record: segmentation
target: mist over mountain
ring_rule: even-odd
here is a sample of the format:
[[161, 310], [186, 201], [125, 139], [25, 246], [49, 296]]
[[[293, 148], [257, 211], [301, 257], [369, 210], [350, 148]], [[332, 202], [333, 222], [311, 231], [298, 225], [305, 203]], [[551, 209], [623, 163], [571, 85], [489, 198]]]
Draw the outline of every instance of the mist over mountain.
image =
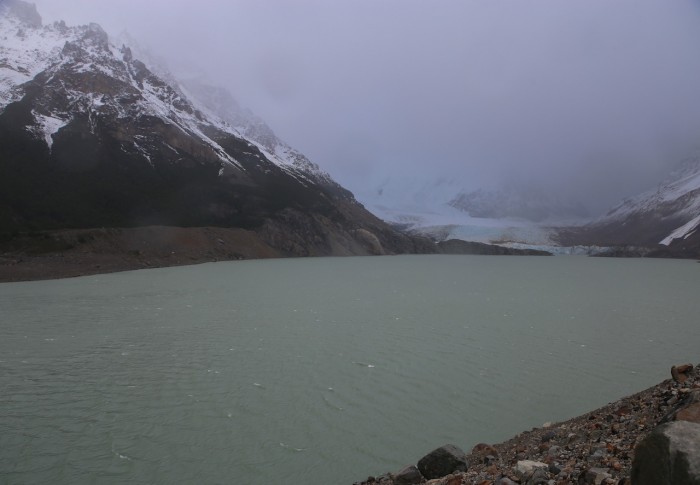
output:
[[462, 192], [449, 202], [451, 206], [463, 211], [474, 217], [491, 218], [519, 218], [537, 222], [572, 219], [581, 219], [590, 215], [583, 205], [574, 201], [568, 200], [563, 196], [555, 194], [553, 190], [546, 190], [535, 187], [524, 188], [512, 187], [508, 189], [490, 191], [481, 189], [467, 193]]
[[250, 231], [259, 246], [270, 247], [280, 255], [368, 254], [414, 251], [414, 241], [398, 233], [365, 210], [350, 193], [308, 159], [281, 141], [258, 117], [241, 110], [227, 92], [201, 84], [177, 82], [175, 75], [157, 75], [126, 46], [115, 44], [97, 23], [71, 27], [60, 21], [44, 25], [34, 6], [18, 0], [4, 0], [0, 6], [0, 225], [4, 234], [22, 231], [161, 225], [193, 227], [216, 226]]
[[525, 4], [516, 0], [488, 2], [447, 1], [431, 4], [417, 0], [376, 2], [368, 0], [330, 2], [271, 0], [266, 2], [205, 0], [201, 3], [123, 0], [118, 3], [38, 0], [43, 15], [75, 24], [98, 21], [111, 33], [125, 29], [167, 61], [178, 77], [203, 76], [209, 83], [226, 87], [242, 106], [249, 107], [283, 138], [356, 194], [377, 186], [388, 177], [410, 174], [418, 180], [446, 177], [469, 181], [464, 190], [496, 189], [514, 179], [537, 184], [544, 189], [566, 193], [598, 216], [622, 198], [635, 195], [660, 181], [677, 161], [691, 153], [700, 139], [700, 99], [695, 95], [700, 81], [700, 61], [695, 48], [700, 42], [700, 8], [695, 1], [638, 0], [570, 2], [551, 0]]
[[[4, 226], [13, 229], [159, 224], [232, 226], [264, 232], [271, 241], [290, 229], [297, 241], [284, 249], [291, 254], [308, 253], [307, 238], [319, 241], [312, 254], [334, 253], [341, 246], [376, 251], [375, 240], [361, 230], [400, 250], [412, 245], [364, 209], [363, 204], [384, 220], [440, 238], [451, 237], [488, 242], [552, 242], [550, 226], [602, 214], [624, 197], [634, 197], [663, 180], [673, 162], [689, 153], [700, 138], [700, 126], [694, 80], [700, 80], [700, 64], [685, 46], [698, 35], [690, 26], [699, 12], [687, 3], [663, 10], [653, 1], [640, 2], [620, 38], [621, 9], [594, 0], [587, 8], [555, 7], [553, 19], [529, 13], [533, 25], [511, 23], [518, 6], [465, 10], [453, 4], [442, 5], [428, 27], [459, 36], [438, 45], [418, 34], [424, 49], [403, 50], [416, 44], [406, 27], [423, 13], [423, 6], [409, 2], [395, 16], [394, 44], [375, 35], [376, 22], [393, 12], [383, 6], [282, 6], [266, 19], [266, 36], [252, 34], [246, 21], [263, 13], [246, 2], [195, 10], [176, 5], [164, 10], [156, 1], [135, 16], [128, 1], [117, 11], [75, 10], [70, 1], [60, 8], [40, 2], [48, 11], [77, 18], [89, 14], [106, 19], [121, 34], [111, 37], [95, 22], [71, 28], [65, 22], [43, 23], [36, 7], [14, 0], [2, 0], [3, 18], [0, 75], [4, 200], [1, 216]], [[577, 241], [642, 241], [649, 244], [686, 224], [691, 211], [684, 205], [680, 214], [639, 218], [656, 226], [649, 235], [627, 231], [625, 236], [571, 238]], [[337, 45], [364, 25], [373, 44], [359, 60], [350, 44]], [[676, 28], [653, 45], [641, 36], [642, 30], [663, 18]], [[300, 30], [314, 18], [323, 19], [321, 30], [277, 50], [293, 29]], [[255, 95], [245, 78], [253, 73], [268, 95]], [[501, 42], [504, 32], [523, 42], [517, 49]], [[153, 7], [157, 10], [147, 31], [140, 19]], [[307, 62], [312, 52], [325, 61], [322, 71]], [[276, 133], [289, 133], [305, 150], [294, 148]], [[555, 38], [565, 47], [536, 51]], [[253, 104], [270, 113], [271, 120], [245, 107]], [[488, 20], [492, 31], [478, 30], [475, 19]], [[489, 49], [476, 50], [470, 40], [489, 41]], [[494, 71], [497, 52], [509, 60]], [[237, 30], [217, 28], [235, 18]], [[140, 42], [164, 48], [155, 55]], [[595, 25], [595, 36], [576, 37]], [[359, 202], [336, 179], [348, 182]], [[594, 68], [604, 69], [600, 79], [593, 75]], [[464, 81], [456, 91], [451, 83], [456, 79]], [[663, 76], [651, 69], [663, 65]], [[615, 63], [624, 57], [624, 71]], [[159, 22], [174, 21], [167, 29]]]

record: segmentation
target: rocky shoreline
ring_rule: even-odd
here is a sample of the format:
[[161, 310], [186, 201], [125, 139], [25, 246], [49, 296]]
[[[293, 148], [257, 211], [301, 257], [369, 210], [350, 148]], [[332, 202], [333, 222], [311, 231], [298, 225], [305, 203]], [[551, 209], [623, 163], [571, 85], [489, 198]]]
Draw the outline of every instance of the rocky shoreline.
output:
[[505, 442], [497, 444], [479, 443], [467, 454], [454, 445], [444, 445], [425, 456], [415, 465], [410, 465], [396, 472], [368, 478], [353, 485], [575, 485], [671, 485], [700, 484], [700, 367], [687, 364], [672, 367], [672, 377], [648, 389], [567, 421], [551, 424], [522, 433]]

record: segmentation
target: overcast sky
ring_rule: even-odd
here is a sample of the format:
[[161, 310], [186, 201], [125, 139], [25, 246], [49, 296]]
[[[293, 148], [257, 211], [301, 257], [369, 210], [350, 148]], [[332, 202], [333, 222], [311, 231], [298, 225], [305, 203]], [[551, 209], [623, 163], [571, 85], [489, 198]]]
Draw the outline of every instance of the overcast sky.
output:
[[653, 183], [671, 166], [700, 147], [700, 0], [197, 0], [35, 0], [45, 21], [63, 19], [71, 25], [95, 20], [113, 35], [125, 30], [167, 61], [173, 70], [201, 73], [231, 90], [238, 100], [266, 120], [279, 136], [314, 160], [348, 188], [359, 192], [396, 171], [420, 178], [442, 175], [462, 179], [472, 187], [504, 180], [543, 180], [585, 200], [598, 210]]

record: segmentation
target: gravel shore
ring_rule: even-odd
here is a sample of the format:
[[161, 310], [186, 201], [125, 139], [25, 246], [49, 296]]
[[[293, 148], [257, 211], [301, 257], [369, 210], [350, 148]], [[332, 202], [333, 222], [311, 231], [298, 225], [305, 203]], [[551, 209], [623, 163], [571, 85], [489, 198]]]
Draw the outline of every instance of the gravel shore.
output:
[[[467, 470], [432, 479], [414, 478], [409, 472], [388, 473], [359, 482], [354, 485], [401, 485], [415, 483], [434, 485], [569, 485], [578, 484], [605, 485], [629, 485], [635, 448], [655, 427], [664, 422], [679, 419], [696, 422], [700, 417], [700, 371], [690, 365], [674, 366], [673, 377], [639, 393], [624, 398], [583, 415], [563, 422], [550, 424], [521, 433], [509, 440], [498, 444], [479, 443], [465, 456]], [[541, 469], [536, 474], [532, 475], [532, 466]]]

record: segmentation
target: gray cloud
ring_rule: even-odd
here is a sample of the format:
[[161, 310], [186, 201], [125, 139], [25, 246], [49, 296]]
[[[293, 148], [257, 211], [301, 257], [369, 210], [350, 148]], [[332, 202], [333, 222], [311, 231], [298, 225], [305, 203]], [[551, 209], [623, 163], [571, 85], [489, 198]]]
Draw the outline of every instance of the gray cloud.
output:
[[201, 72], [230, 89], [240, 101], [266, 120], [278, 134], [355, 191], [398, 170], [421, 178], [429, 174], [455, 176], [474, 186], [504, 178], [538, 180], [563, 187], [566, 192], [586, 199], [595, 210], [645, 187], [700, 144], [700, 55], [700, 4], [695, 0], [588, 0], [582, 1], [462, 0], [257, 0], [180, 2], [159, 0], [140, 1], [36, 0], [37, 5], [46, 20], [62, 18], [69, 23], [99, 22], [111, 33], [125, 29], [167, 60], [175, 71]]

